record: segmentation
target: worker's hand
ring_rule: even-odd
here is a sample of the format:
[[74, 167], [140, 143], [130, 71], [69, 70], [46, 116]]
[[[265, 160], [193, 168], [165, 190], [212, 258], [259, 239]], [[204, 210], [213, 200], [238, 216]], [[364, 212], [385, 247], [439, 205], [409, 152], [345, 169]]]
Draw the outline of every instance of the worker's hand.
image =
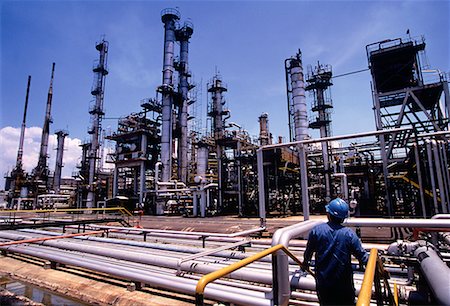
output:
[[304, 261], [302, 268], [304, 271], [308, 271], [310, 268], [309, 263], [305, 262]]

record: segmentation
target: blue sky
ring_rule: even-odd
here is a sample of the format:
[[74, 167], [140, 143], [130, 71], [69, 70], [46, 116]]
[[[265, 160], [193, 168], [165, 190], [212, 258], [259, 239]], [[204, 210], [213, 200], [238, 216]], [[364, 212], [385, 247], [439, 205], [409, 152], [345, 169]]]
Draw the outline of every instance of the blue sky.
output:
[[[190, 66], [199, 89], [199, 95], [204, 115], [207, 103], [206, 84], [218, 69], [228, 87], [226, 97], [233, 121], [241, 125], [254, 135], [258, 133], [258, 116], [265, 111], [269, 114], [269, 125], [274, 137], [280, 135], [288, 137], [284, 60], [302, 49], [304, 66], [318, 62], [332, 65], [335, 75], [368, 67], [365, 45], [388, 38], [405, 37], [408, 28], [412, 36], [425, 35], [427, 55], [432, 68], [449, 72], [450, 24], [450, 1], [177, 1], [1, 1], [1, 107], [0, 128], [20, 127], [28, 74], [32, 75], [27, 127], [42, 127], [52, 61], [56, 62], [51, 132], [63, 128], [68, 130], [70, 139], [88, 139], [90, 89], [93, 81], [92, 65], [98, 54], [94, 46], [104, 33], [111, 46], [108, 60], [110, 72], [106, 81], [105, 105], [106, 117], [114, 118], [138, 111], [141, 99], [155, 96], [155, 89], [161, 82], [163, 42], [163, 25], [160, 18], [161, 9], [178, 6], [183, 20], [190, 18], [195, 25], [190, 47]], [[334, 135], [374, 130], [369, 71], [355, 75], [335, 79], [332, 94], [334, 107], [332, 131]], [[117, 120], [105, 120], [102, 126], [114, 128]], [[311, 131], [313, 138], [318, 134]]]

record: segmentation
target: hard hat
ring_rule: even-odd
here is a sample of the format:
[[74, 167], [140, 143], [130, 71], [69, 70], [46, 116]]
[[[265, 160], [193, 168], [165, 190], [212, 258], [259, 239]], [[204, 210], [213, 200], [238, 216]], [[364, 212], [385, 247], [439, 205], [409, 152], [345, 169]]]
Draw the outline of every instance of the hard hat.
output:
[[329, 204], [325, 206], [327, 212], [331, 215], [340, 219], [344, 219], [348, 217], [349, 209], [349, 207], [347, 203], [343, 200], [339, 198], [337, 198], [329, 202]]

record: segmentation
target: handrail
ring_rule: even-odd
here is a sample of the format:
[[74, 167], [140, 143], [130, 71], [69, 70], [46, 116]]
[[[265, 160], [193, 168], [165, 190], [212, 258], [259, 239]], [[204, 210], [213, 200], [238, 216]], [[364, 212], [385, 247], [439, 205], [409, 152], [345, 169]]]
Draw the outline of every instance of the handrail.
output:
[[382, 295], [381, 288], [381, 280], [382, 280], [389, 299], [390, 305], [398, 305], [398, 300], [396, 286], [394, 286], [394, 295], [392, 292], [389, 285], [388, 280], [388, 273], [384, 269], [381, 259], [378, 255], [378, 251], [376, 248], [372, 248], [370, 252], [370, 256], [368, 261], [364, 275], [363, 281], [361, 287], [356, 306], [369, 306], [371, 301], [372, 293], [372, 288], [375, 284], [375, 290], [377, 297], [377, 305], [383, 305]]
[[133, 214], [125, 208], [123, 207], [110, 207], [108, 208], [92, 208], [70, 209], [56, 209], [58, 208], [53, 209], [33, 210], [6, 210], [1, 212], [6, 213], [41, 213], [50, 212], [48, 213], [55, 212], [72, 212], [93, 211], [117, 211], [123, 214], [124, 215], [133, 216]]
[[8, 246], [13, 245], [28, 243], [43, 242], [43, 241], [59, 239], [71, 238], [81, 236], [91, 235], [102, 234], [106, 234], [104, 233], [108, 231], [101, 230], [103, 231], [96, 231], [81, 233], [63, 235], [47, 237], [43, 237], [13, 241], [6, 242], [4, 243], [0, 243], [0, 247]]
[[377, 249], [371, 249], [369, 258], [364, 275], [363, 281], [361, 287], [356, 306], [369, 306], [372, 294], [372, 288], [374, 281], [378, 253]]
[[[209, 283], [214, 281], [249, 264], [266, 256], [274, 253], [280, 250], [284, 252], [303, 268], [304, 264], [291, 253], [286, 247], [281, 244], [277, 245], [262, 251], [261, 252], [246, 258], [238, 262], [234, 263], [219, 270], [215, 271], [203, 276], [198, 282], [196, 288], [196, 306], [204, 306], [204, 294], [205, 288]], [[309, 273], [313, 274], [309, 269], [308, 270]]]

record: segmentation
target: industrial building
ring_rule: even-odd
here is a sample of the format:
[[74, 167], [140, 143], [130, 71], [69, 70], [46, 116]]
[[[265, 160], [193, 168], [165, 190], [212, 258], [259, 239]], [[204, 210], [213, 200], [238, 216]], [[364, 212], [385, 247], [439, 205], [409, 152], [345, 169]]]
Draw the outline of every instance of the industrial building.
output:
[[[32, 258], [51, 270], [69, 267], [65, 273], [74, 273], [78, 269], [127, 282], [128, 291], [141, 290], [145, 287], [166, 291], [170, 299], [199, 305], [221, 302], [238, 305], [311, 305], [318, 301], [313, 277], [298, 267], [298, 257], [304, 251], [307, 235], [312, 227], [324, 221], [325, 205], [333, 198], [340, 197], [349, 203], [352, 217], [345, 223], [357, 231], [366, 249], [375, 249], [371, 258], [376, 284], [365, 289], [368, 275], [357, 271], [355, 278], [359, 302], [377, 304], [450, 304], [449, 232], [450, 226], [450, 98], [447, 73], [437, 73], [433, 80], [424, 77], [423, 58], [426, 46], [424, 37], [389, 39], [364, 46], [371, 77], [375, 131], [333, 136], [333, 109], [340, 105], [332, 100], [333, 66], [320, 63], [305, 65], [300, 50], [284, 61], [289, 141], [274, 140], [269, 128], [270, 115], [262, 109], [259, 118], [259, 136], [253, 137], [238, 123], [232, 121], [232, 109], [228, 109], [226, 75], [214, 74], [205, 88], [196, 88], [189, 65], [190, 40], [195, 33], [192, 21], [180, 22], [182, 14], [176, 9], [165, 9], [160, 13], [164, 32], [162, 78], [153, 98], [142, 99], [140, 108], [118, 119], [117, 130], [105, 136], [101, 122], [105, 116], [105, 84], [107, 80], [109, 43], [104, 37], [94, 45], [99, 55], [93, 66], [94, 82], [91, 91], [93, 99], [87, 112], [90, 117], [88, 132], [90, 140], [82, 144], [79, 169], [69, 181], [62, 179], [65, 130], [57, 130], [58, 142], [55, 173], [49, 171], [47, 155], [50, 126], [55, 62], [52, 66], [38, 165], [31, 173], [26, 173], [22, 165], [24, 137], [31, 75], [28, 80], [20, 140], [15, 168], [6, 178], [7, 209], [0, 212], [0, 249], [7, 260]], [[194, 119], [196, 90], [204, 91], [207, 96], [207, 132], [203, 133], [188, 123]], [[115, 150], [106, 157], [112, 170], [103, 169], [102, 139], [115, 142]], [[204, 276], [224, 269], [226, 277], [206, 287]], [[177, 224], [165, 225], [163, 216], [176, 218]], [[227, 227], [240, 225], [242, 230], [231, 233], [224, 231]], [[315, 139], [310, 136], [311, 129], [319, 129], [320, 137]], [[85, 303], [99, 303], [92, 294]], [[195, 231], [181, 230], [193, 224]]]

